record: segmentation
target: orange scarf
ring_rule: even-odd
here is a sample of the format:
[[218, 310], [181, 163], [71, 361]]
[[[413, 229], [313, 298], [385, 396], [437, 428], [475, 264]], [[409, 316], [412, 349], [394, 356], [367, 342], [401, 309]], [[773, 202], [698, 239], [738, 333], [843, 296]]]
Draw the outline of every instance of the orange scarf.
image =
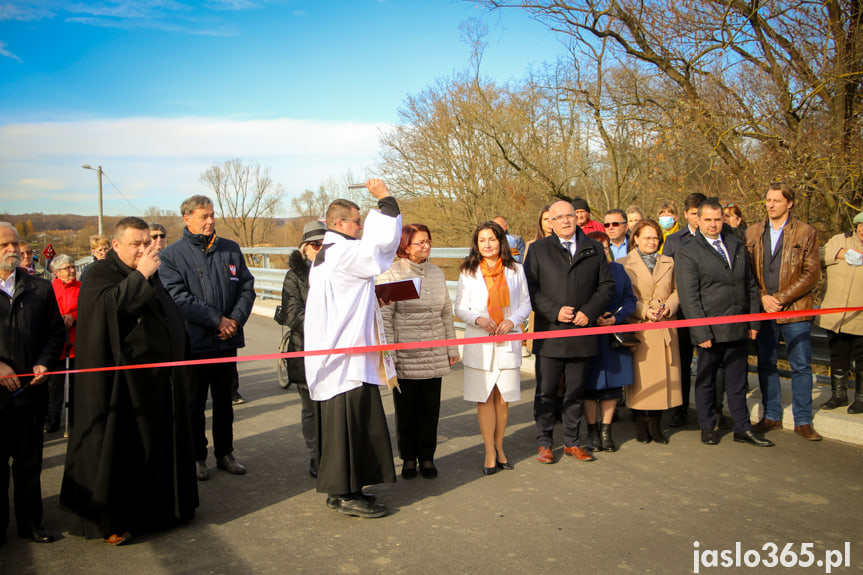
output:
[[490, 317], [499, 325], [504, 319], [504, 309], [510, 307], [510, 299], [508, 286], [505, 278], [504, 267], [500, 258], [495, 265], [491, 268], [484, 259], [480, 263], [480, 269], [485, 280], [489, 296], [488, 303], [488, 309]]

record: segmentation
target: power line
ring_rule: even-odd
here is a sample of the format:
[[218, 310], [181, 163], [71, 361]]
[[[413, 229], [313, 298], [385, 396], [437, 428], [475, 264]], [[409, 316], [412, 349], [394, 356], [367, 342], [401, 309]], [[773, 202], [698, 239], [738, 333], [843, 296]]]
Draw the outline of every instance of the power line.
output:
[[119, 189], [105, 172], [103, 169], [102, 175], [106, 178], [121, 197], [136, 211], [143, 216], [143, 211], [133, 204]]

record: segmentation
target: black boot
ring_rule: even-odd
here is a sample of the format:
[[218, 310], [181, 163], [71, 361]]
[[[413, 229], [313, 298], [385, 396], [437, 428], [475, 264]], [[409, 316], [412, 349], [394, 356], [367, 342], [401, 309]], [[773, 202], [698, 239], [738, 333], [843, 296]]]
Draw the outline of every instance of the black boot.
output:
[[669, 439], [662, 433], [661, 426], [661, 419], [662, 411], [649, 411], [647, 414], [647, 425], [649, 434], [652, 440], [660, 443], [667, 444]]
[[603, 446], [600, 439], [599, 430], [599, 424], [595, 423], [593, 424], [587, 423], [588, 436], [586, 448], [591, 451], [603, 451]]
[[856, 388], [855, 395], [855, 401], [848, 407], [847, 412], [851, 414], [858, 414], [863, 413], [863, 366], [855, 365], [855, 384]]
[[684, 427], [687, 423], [687, 407], [684, 405], [682, 405], [671, 409], [671, 416], [668, 425], [673, 428]]
[[612, 424], [606, 424], [602, 423], [600, 427], [599, 433], [602, 450], [609, 452], [613, 452], [617, 450], [617, 447], [614, 442], [611, 434]]
[[849, 375], [847, 371], [840, 369], [831, 369], [831, 398], [820, 407], [824, 410], [832, 410], [838, 407], [848, 405], [848, 399], [846, 387]]
[[648, 431], [645, 411], [632, 409], [633, 416], [633, 420], [636, 440], [641, 443], [649, 443], [651, 439]]

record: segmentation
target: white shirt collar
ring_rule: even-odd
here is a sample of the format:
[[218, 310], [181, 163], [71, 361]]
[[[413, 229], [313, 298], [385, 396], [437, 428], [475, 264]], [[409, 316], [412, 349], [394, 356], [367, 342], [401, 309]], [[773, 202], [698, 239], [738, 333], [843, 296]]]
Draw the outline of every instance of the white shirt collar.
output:
[[15, 281], [16, 272], [14, 270], [5, 281], [0, 280], [0, 290], [8, 294], [11, 299], [14, 295]]

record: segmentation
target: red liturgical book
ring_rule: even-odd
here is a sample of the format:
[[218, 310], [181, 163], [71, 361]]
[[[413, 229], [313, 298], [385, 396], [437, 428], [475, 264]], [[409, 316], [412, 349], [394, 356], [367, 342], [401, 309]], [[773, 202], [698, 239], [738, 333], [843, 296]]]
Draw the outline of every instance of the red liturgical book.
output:
[[377, 297], [385, 302], [390, 301], [400, 301], [414, 299], [418, 299], [421, 287], [421, 278], [412, 278], [410, 279], [378, 284], [375, 287]]

